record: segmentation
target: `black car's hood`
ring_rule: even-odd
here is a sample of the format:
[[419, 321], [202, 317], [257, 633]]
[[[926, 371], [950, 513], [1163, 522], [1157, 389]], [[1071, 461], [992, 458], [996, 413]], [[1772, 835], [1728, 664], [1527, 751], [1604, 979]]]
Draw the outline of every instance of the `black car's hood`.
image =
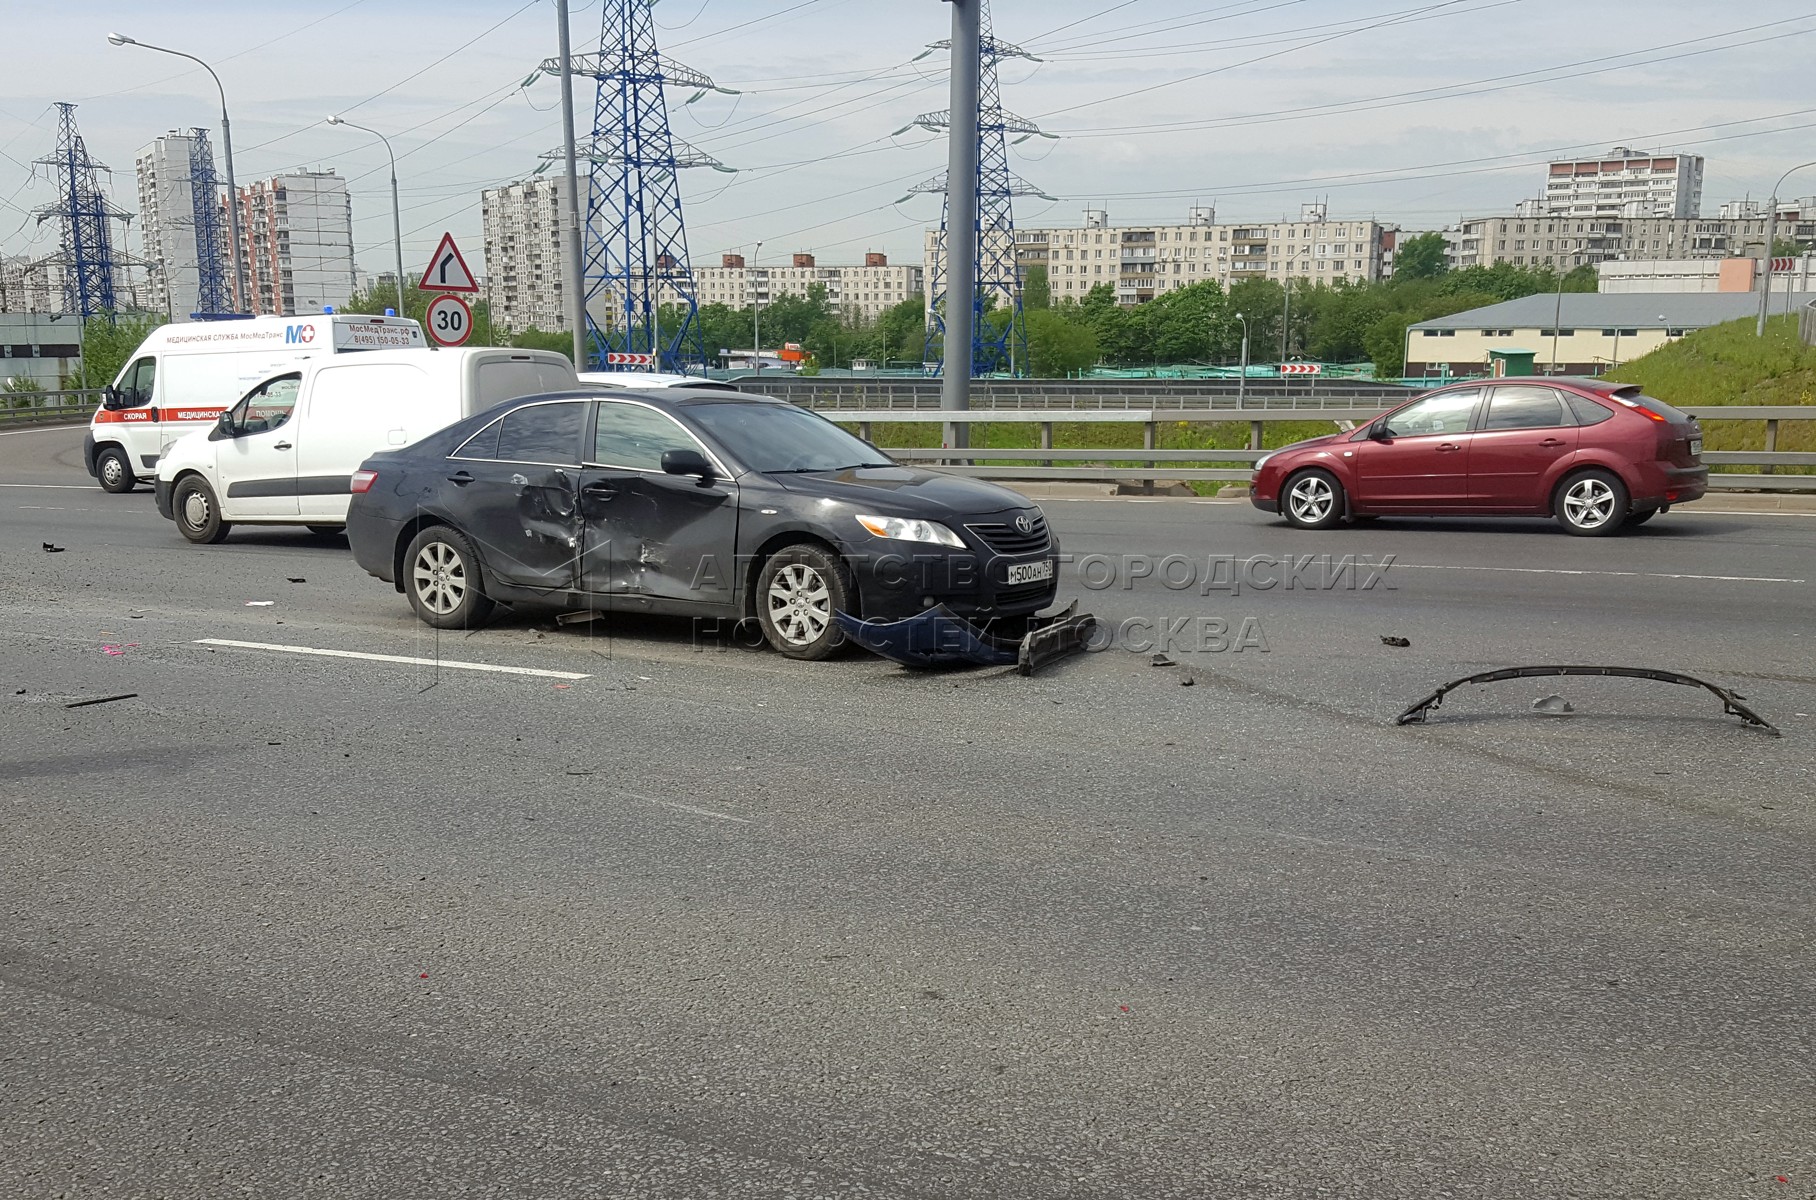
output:
[[776, 474], [767, 477], [790, 492], [845, 501], [885, 515], [929, 517], [985, 514], [1034, 506], [1027, 498], [1006, 488], [980, 480], [904, 466], [891, 466], [805, 474]]

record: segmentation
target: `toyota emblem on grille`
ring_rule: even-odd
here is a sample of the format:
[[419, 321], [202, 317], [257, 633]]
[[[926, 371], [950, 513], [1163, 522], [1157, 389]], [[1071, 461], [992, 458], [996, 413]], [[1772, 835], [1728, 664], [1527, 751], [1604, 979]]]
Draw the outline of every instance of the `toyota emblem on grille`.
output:
[[1025, 514], [1017, 516], [1014, 522], [1015, 527], [1023, 534], [1028, 534], [1032, 532], [1033, 526], [1033, 521]]

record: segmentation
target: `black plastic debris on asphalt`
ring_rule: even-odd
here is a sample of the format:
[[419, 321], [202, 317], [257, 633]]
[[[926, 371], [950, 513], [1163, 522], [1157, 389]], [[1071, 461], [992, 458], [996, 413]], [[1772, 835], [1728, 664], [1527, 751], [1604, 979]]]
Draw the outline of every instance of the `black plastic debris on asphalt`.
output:
[[1461, 686], [1517, 679], [1553, 676], [1606, 677], [1644, 679], [1684, 686], [1703, 688], [1723, 701], [1723, 714], [1738, 716], [1746, 723], [1774, 737], [1781, 736], [1781, 731], [1745, 704], [1745, 697], [1734, 691], [1682, 673], [1650, 668], [1582, 665], [1540, 665], [1506, 668], [1470, 675], [1441, 686], [1431, 695], [1409, 707], [1395, 718], [1395, 724], [1425, 723], [1429, 714], [1439, 707], [1447, 693]]
[[65, 551], [64, 547], [58, 546], [50, 542], [42, 542], [42, 550], [47, 553], [61, 553]]
[[1016, 666], [1020, 675], [1029, 676], [1053, 662], [1084, 650], [1097, 621], [1091, 614], [1079, 614], [1076, 601], [1057, 613], [1030, 619], [1026, 633], [1019, 638], [998, 636], [939, 604], [913, 617], [891, 622], [868, 621], [844, 612], [834, 612], [835, 620], [849, 639], [873, 653], [909, 667], [930, 668], [968, 663], [985, 666]]
[[125, 693], [84, 699], [64, 703], [64, 708], [76, 708], [108, 703], [137, 697], [138, 693]]
[[1410, 647], [1411, 643], [1409, 639], [1403, 637], [1387, 635], [1383, 635], [1380, 639], [1383, 644], [1392, 647], [1403, 648]]

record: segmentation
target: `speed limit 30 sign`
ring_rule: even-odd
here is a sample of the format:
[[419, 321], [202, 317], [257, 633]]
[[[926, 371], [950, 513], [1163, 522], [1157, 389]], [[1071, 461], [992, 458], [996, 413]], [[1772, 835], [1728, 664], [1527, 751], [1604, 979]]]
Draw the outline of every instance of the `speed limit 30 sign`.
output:
[[428, 306], [426, 314], [427, 334], [436, 344], [445, 347], [455, 347], [464, 344], [472, 332], [472, 313], [466, 302], [456, 295], [442, 294], [433, 299]]

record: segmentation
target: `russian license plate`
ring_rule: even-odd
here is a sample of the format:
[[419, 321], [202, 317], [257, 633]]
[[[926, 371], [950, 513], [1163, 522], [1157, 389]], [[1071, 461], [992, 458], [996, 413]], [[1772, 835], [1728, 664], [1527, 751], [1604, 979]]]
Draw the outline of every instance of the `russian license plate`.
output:
[[1050, 559], [1037, 562], [1008, 565], [1006, 583], [1010, 585], [1023, 584], [1053, 579], [1054, 565]]
[[1689, 453], [1693, 456], [1699, 456], [1702, 452], [1703, 442], [1701, 437], [1690, 439], [1689, 444]]

